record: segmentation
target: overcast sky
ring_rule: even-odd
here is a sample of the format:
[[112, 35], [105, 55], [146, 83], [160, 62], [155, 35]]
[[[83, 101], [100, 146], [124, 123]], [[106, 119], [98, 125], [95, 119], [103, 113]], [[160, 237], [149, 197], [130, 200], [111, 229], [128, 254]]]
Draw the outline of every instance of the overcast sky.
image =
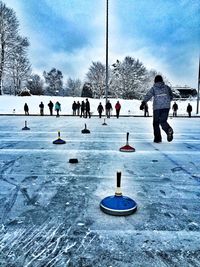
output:
[[[126, 56], [130, 56], [140, 59], [148, 69], [154, 69], [161, 72], [174, 85], [188, 85], [197, 88], [199, 50], [200, 38], [200, 9], [199, 0], [109, 0], [109, 64], [113, 64], [117, 59], [121, 60]], [[44, 70], [49, 71], [54, 67], [62, 71], [66, 80], [68, 77], [84, 79], [89, 67], [93, 61], [100, 61], [105, 64], [105, 22], [106, 0], [2, 0], [7, 6], [13, 8], [20, 23], [20, 31], [22, 35], [28, 37], [31, 45], [29, 48], [29, 58], [32, 64], [33, 71], [41, 74]]]

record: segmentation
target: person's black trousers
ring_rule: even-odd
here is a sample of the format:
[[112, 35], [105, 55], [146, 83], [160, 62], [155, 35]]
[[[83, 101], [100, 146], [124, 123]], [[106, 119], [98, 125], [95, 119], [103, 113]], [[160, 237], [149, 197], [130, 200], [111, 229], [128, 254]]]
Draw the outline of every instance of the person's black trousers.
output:
[[89, 119], [90, 117], [91, 119], [91, 115], [89, 110], [86, 110], [86, 119], [88, 114]]
[[154, 136], [154, 140], [157, 141], [162, 141], [162, 138], [160, 128], [160, 124], [163, 130], [164, 130], [167, 135], [169, 128], [171, 128], [171, 127], [167, 122], [169, 111], [169, 109], [158, 109], [153, 111], [153, 122]]

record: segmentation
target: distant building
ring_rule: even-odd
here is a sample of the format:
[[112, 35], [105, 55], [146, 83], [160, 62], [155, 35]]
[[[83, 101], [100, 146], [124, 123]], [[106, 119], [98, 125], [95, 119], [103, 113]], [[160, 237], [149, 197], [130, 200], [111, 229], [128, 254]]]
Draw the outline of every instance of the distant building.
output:
[[188, 86], [180, 87], [182, 86], [174, 86], [173, 88], [172, 86], [172, 91], [176, 91], [174, 92], [178, 91], [180, 95], [181, 98], [186, 98], [193, 97], [197, 96], [197, 90]]

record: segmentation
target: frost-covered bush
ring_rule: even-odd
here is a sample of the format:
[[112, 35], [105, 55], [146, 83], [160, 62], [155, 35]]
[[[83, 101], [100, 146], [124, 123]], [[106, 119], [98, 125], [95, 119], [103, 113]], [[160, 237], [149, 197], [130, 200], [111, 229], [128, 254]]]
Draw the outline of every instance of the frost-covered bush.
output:
[[26, 88], [21, 89], [21, 90], [18, 94], [18, 96], [31, 96], [30, 90], [25, 87]]

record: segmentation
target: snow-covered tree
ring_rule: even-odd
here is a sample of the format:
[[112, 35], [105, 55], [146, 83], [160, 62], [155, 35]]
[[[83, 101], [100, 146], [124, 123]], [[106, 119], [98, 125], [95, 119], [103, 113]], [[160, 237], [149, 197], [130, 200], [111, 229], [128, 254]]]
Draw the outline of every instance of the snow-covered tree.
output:
[[45, 79], [47, 86], [45, 94], [50, 95], [62, 95], [64, 94], [63, 89], [63, 76], [61, 71], [60, 70], [56, 70], [56, 68], [52, 68], [49, 72], [44, 71], [43, 75]]
[[3, 79], [6, 80], [6, 85], [8, 84], [7, 80], [11, 78], [10, 85], [12, 90], [9, 90], [17, 94], [20, 90], [23, 86], [25, 81], [30, 74], [30, 65], [29, 61], [27, 57], [27, 49], [29, 45], [27, 38], [21, 37], [19, 34], [19, 23], [17, 19], [16, 15], [13, 9], [9, 8], [0, 0], [0, 94], [2, 94], [3, 88]]
[[26, 85], [27, 89], [29, 89], [31, 94], [34, 95], [43, 95], [44, 93], [44, 83], [40, 76], [36, 74], [32, 74], [28, 80]]
[[10, 80], [10, 75], [9, 75], [6, 73], [4, 73], [3, 81], [2, 82], [3, 94], [5, 94], [14, 95], [15, 93], [15, 89], [13, 84], [13, 80], [11, 78]]
[[127, 56], [121, 63], [118, 59], [115, 64], [111, 65], [113, 66], [112, 85], [112, 89], [110, 90], [114, 91], [117, 96], [120, 97], [127, 99], [139, 98], [140, 94], [141, 87], [147, 80], [147, 75], [148, 73], [142, 62], [140, 62], [137, 58], [137, 60], [129, 56]]
[[90, 83], [86, 83], [83, 85], [82, 94], [81, 92], [81, 97], [88, 97], [92, 98], [93, 97], [92, 86]]
[[2, 90], [3, 76], [5, 72], [6, 68], [6, 66], [9, 62], [9, 59], [12, 53], [13, 53], [13, 49], [17, 40], [19, 23], [13, 10], [14, 9], [8, 8], [1, 0], [0, 3], [0, 95], [2, 94]]
[[143, 97], [147, 92], [153, 85], [154, 83], [154, 79], [157, 74], [158, 76], [158, 72], [157, 72], [154, 70], [149, 70], [151, 71], [147, 71], [145, 78], [142, 82], [140, 82], [138, 89], [138, 95], [137, 93], [138, 97], [136, 98], [140, 99], [143, 99]]
[[92, 62], [92, 64], [89, 69], [88, 73], [86, 74], [87, 80], [88, 83], [91, 84], [91, 89], [93, 93], [94, 98], [98, 98], [103, 96], [105, 93], [105, 85], [106, 69], [105, 65], [104, 65], [100, 62]]
[[69, 96], [75, 96], [77, 97], [81, 96], [81, 90], [82, 90], [81, 86], [82, 84], [80, 79], [76, 79], [68, 78], [66, 88], [66, 94]]
[[7, 71], [12, 79], [15, 90], [15, 95], [19, 92], [24, 85], [24, 84], [30, 76], [31, 70], [31, 66], [29, 61], [27, 57], [27, 49], [29, 45], [27, 38], [24, 38], [20, 36], [19, 35], [16, 39], [16, 43], [14, 48], [13, 49], [12, 54], [11, 52], [9, 58], [9, 62], [7, 65]]

